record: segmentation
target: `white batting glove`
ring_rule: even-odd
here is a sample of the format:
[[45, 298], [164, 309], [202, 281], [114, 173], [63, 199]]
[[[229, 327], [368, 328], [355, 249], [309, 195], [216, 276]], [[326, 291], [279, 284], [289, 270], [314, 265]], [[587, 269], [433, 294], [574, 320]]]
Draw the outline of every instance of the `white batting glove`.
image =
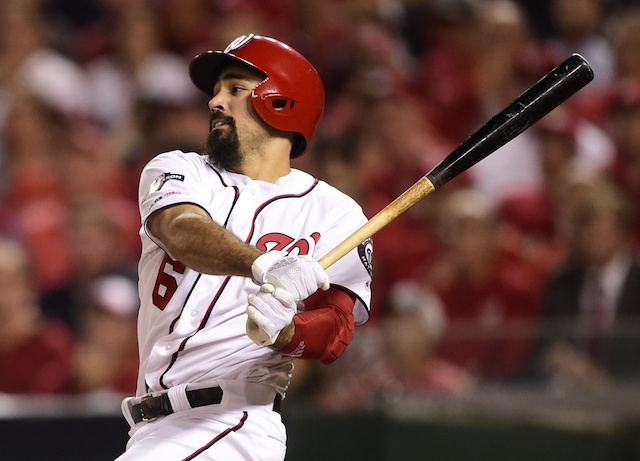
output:
[[254, 280], [261, 284], [268, 283], [278, 288], [282, 288], [292, 294], [297, 303], [307, 298], [318, 289], [327, 290], [330, 286], [328, 276], [318, 262], [308, 255], [296, 256], [291, 256], [282, 251], [270, 251], [256, 258], [251, 267]]
[[277, 288], [270, 284], [263, 284], [257, 294], [248, 296], [248, 305], [246, 309], [248, 317], [246, 328], [247, 335], [257, 344], [263, 346], [269, 346], [274, 344], [281, 330], [292, 322], [297, 309], [296, 303], [292, 295], [282, 288]]

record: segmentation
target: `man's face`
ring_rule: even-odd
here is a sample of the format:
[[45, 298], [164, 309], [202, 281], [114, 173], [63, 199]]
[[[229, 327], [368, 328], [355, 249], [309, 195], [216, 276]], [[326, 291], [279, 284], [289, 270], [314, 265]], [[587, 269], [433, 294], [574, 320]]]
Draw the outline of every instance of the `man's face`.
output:
[[207, 140], [204, 153], [215, 166], [231, 171], [238, 171], [244, 161], [248, 156], [258, 152], [262, 141], [266, 140], [272, 131], [258, 116], [251, 102], [252, 90], [264, 79], [262, 75], [244, 66], [233, 65], [224, 69], [214, 87], [213, 96], [209, 102], [209, 107], [211, 111], [210, 124], [210, 130]]

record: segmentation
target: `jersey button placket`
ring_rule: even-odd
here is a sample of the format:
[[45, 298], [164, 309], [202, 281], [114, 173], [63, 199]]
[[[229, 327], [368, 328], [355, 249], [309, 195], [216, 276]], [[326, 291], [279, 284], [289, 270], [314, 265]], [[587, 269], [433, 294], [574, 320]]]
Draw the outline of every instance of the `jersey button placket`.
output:
[[246, 216], [252, 216], [255, 210], [257, 192], [254, 184], [248, 184], [243, 190], [237, 203], [233, 215], [242, 217], [242, 221], [238, 223], [229, 222], [231, 225], [230, 230], [243, 239], [249, 230], [249, 223], [246, 222]]

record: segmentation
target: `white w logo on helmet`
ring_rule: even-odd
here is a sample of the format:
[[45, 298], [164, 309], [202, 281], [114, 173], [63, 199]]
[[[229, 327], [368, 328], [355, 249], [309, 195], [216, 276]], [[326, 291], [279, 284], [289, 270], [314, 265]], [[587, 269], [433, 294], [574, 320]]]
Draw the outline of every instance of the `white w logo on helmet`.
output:
[[244, 35], [240, 36], [235, 39], [228, 45], [224, 51], [224, 53], [228, 53], [238, 49], [245, 45], [248, 42], [254, 37], [254, 34], [250, 34], [248, 35]]

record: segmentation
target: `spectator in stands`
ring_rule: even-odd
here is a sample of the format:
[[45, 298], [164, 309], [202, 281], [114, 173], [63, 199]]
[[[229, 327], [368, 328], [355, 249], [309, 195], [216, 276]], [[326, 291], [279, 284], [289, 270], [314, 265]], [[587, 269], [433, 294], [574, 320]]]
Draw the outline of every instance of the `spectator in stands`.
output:
[[[612, 53], [613, 78], [608, 85], [592, 87], [590, 91], [585, 91], [592, 86], [589, 85], [572, 99], [579, 102], [580, 110], [584, 117], [605, 129], [609, 129], [612, 106], [617, 97], [618, 87], [622, 82], [640, 80], [640, 59], [637, 51], [640, 46], [640, 10], [637, 6], [625, 5], [626, 6], [611, 11], [606, 21], [605, 36], [610, 46]], [[584, 93], [585, 97], [579, 97]]]
[[[351, 29], [353, 23], [349, 13], [349, 8], [344, 6], [348, 3], [340, 0], [309, 0], [298, 11], [298, 30], [305, 32], [297, 35], [300, 47], [314, 64], [323, 80], [327, 94], [327, 104], [331, 104], [332, 96], [339, 92], [345, 78], [349, 77], [350, 73], [349, 68], [353, 57], [351, 53], [352, 48], [351, 43], [353, 36]], [[272, 31], [277, 35], [277, 31]]]
[[[560, 263], [566, 252], [563, 230], [563, 216], [569, 196], [570, 184], [577, 178], [603, 172], [613, 153], [610, 147], [612, 142], [601, 129], [583, 119], [573, 107], [567, 104], [554, 110], [529, 130], [535, 141], [537, 159], [542, 173], [541, 185], [534, 187], [522, 186], [513, 190], [503, 198], [499, 205], [501, 217], [507, 226], [508, 238], [502, 241], [516, 254], [523, 258], [545, 278], [550, 268]], [[581, 150], [580, 143], [591, 139], [593, 145], [600, 146], [600, 161], [586, 154]], [[603, 143], [594, 142], [594, 136], [607, 142]]]
[[33, 92], [24, 89], [13, 93], [7, 121], [1, 132], [4, 152], [0, 206], [3, 210], [1, 227], [4, 233], [21, 241], [29, 255], [31, 268], [36, 290], [41, 293], [54, 289], [64, 282], [70, 267], [63, 231], [66, 212], [63, 202], [62, 186], [57, 173], [58, 157], [62, 149], [67, 131], [67, 120], [60, 111]]
[[477, 61], [481, 51], [482, 21], [478, 4], [470, 0], [435, 0], [430, 3], [429, 28], [430, 44], [419, 57], [415, 78], [416, 92], [427, 99], [433, 108], [437, 130], [453, 143], [457, 144], [463, 141], [477, 126], [477, 120], [481, 118], [482, 108], [480, 104], [476, 74]]
[[141, 171], [148, 161], [159, 152], [164, 152], [177, 149], [185, 151], [202, 152], [202, 127], [208, 123], [209, 112], [205, 104], [196, 104], [192, 101], [153, 99], [139, 98], [134, 103], [129, 124], [124, 131], [118, 130], [112, 131], [113, 139], [118, 151], [124, 158], [124, 165], [123, 178], [127, 181], [128, 187], [124, 187], [126, 199], [136, 199], [138, 192], [138, 184]]
[[447, 328], [447, 319], [442, 304], [435, 294], [415, 283], [401, 282], [393, 287], [390, 292], [388, 302], [389, 306], [381, 323], [382, 345], [381, 355], [384, 361], [382, 369], [386, 374], [387, 388], [381, 395], [400, 390], [403, 396], [436, 395], [459, 395], [469, 392], [476, 384], [475, 378], [465, 369], [441, 358], [438, 353], [439, 347]]
[[[300, 28], [302, 23], [299, 13], [311, 8], [312, 0], [307, 0], [304, 4], [287, 0], [275, 0], [268, 2], [260, 0], [242, 0], [237, 2], [218, 2], [214, 7], [214, 12], [211, 16], [212, 21], [208, 26], [211, 35], [207, 47], [216, 49], [229, 43], [238, 36], [250, 32], [259, 35], [275, 37], [288, 43], [294, 44], [298, 41], [294, 38], [294, 23]], [[297, 48], [306, 56], [305, 48]], [[322, 3], [330, 3], [331, 0], [326, 0]]]
[[65, 284], [43, 295], [43, 309], [48, 316], [62, 320], [79, 335], [82, 331], [86, 313], [92, 303], [92, 284], [101, 277], [114, 274], [123, 275], [135, 281], [135, 260], [129, 258], [123, 247], [123, 233], [117, 222], [124, 216], [118, 214], [122, 210], [111, 208], [99, 199], [85, 197], [71, 208], [66, 230], [72, 265], [72, 270]]
[[14, 394], [57, 394], [69, 392], [72, 372], [73, 336], [63, 323], [47, 320], [43, 317], [38, 302], [38, 295], [31, 276], [27, 254], [18, 243], [2, 238], [0, 242], [0, 318], [0, 392]]
[[128, 277], [116, 274], [99, 277], [90, 285], [88, 300], [74, 357], [74, 391], [82, 393], [106, 391], [129, 395], [136, 390], [138, 367], [136, 320], [139, 303], [136, 282]]
[[610, 42], [603, 34], [608, 13], [607, 0], [550, 0], [548, 10], [555, 34], [549, 41], [561, 56], [568, 56], [575, 52], [581, 54], [590, 64], [594, 71], [594, 80], [577, 95], [577, 99], [586, 98], [609, 86], [613, 81], [615, 73], [613, 52]]
[[54, 108], [62, 113], [69, 114], [86, 114], [88, 110], [89, 95], [86, 78], [81, 67], [75, 62], [53, 49], [51, 45], [51, 25], [43, 13], [42, 6], [44, 2], [37, 0], [3, 0], [0, 4], [0, 127], [7, 122], [7, 112], [11, 104], [15, 89], [25, 87], [36, 94]]
[[637, 78], [620, 80], [613, 93], [611, 109], [609, 119], [609, 125], [616, 149], [615, 156], [609, 172], [612, 179], [629, 199], [634, 210], [634, 221], [632, 225], [632, 232], [636, 245], [640, 245], [640, 76]]
[[[110, 161], [112, 169], [127, 169], [108, 178], [110, 184], [124, 185], [119, 191], [136, 207], [138, 179], [142, 168], [152, 156], [160, 152], [178, 149], [201, 151], [201, 128], [209, 116], [208, 111], [188, 76], [188, 61], [186, 57], [166, 48], [158, 11], [140, 3], [129, 8], [113, 7], [113, 43], [109, 51], [88, 62], [85, 66], [93, 93], [95, 115], [106, 126], [111, 152], [99, 158], [105, 164]], [[165, 8], [172, 7], [166, 3]]]
[[631, 240], [632, 209], [626, 197], [606, 179], [598, 178], [576, 186], [569, 214], [571, 248], [567, 260], [553, 271], [546, 286], [543, 304], [545, 321], [542, 336], [541, 363], [551, 375], [586, 384], [595, 376], [601, 377], [607, 374], [615, 378], [640, 377], [640, 371], [640, 284], [640, 260]]
[[194, 56], [203, 50], [213, 47], [212, 35], [216, 32], [212, 26], [215, 21], [214, 17], [218, 11], [218, 4], [209, 0], [166, 0], [157, 5], [161, 24], [161, 29], [164, 39], [165, 48], [188, 58]]
[[106, 19], [106, 12], [105, 8], [108, 2], [101, 0], [84, 0], [80, 2], [73, 0], [46, 0], [41, 2], [44, 6], [44, 13], [52, 30], [50, 37], [52, 46], [81, 65], [103, 51], [109, 40], [103, 23]]
[[350, 350], [327, 371], [304, 365], [302, 371], [297, 368], [292, 390], [292, 398], [310, 401], [317, 407], [325, 411], [337, 412], [373, 408], [391, 403], [401, 398], [433, 396], [461, 396], [471, 391], [476, 386], [476, 379], [468, 371], [439, 356], [437, 350], [445, 332], [447, 320], [440, 301], [431, 291], [420, 285], [412, 282], [400, 282], [390, 290], [383, 316], [375, 323], [364, 328], [350, 346]]
[[86, 208], [86, 203], [93, 201], [97, 203], [96, 208], [103, 208], [108, 213], [119, 233], [119, 242], [118, 253], [133, 259], [138, 259], [140, 248], [138, 232], [140, 223], [137, 214], [137, 204], [130, 191], [133, 187], [137, 188], [137, 179], [132, 185], [128, 170], [128, 166], [115, 152], [109, 138], [109, 132], [99, 125], [89, 120], [74, 120], [69, 123], [68, 134], [65, 138], [65, 142], [56, 159], [56, 172], [60, 182], [63, 195], [63, 203], [72, 219], [76, 209]]
[[501, 109], [553, 67], [566, 55], [557, 51], [535, 35], [531, 29], [528, 18], [520, 3], [512, 0], [486, 0], [482, 3], [481, 14], [481, 33], [478, 39], [481, 45], [479, 60], [477, 66], [478, 97], [481, 102], [483, 116], [491, 116]]
[[[478, 53], [475, 58], [473, 76], [475, 88], [474, 100], [477, 108], [472, 128], [479, 126], [504, 107], [559, 62], [560, 58], [548, 47], [530, 32], [528, 22], [523, 10], [516, 2], [509, 0], [490, 0], [482, 3], [480, 19], [480, 28], [477, 39]], [[541, 181], [541, 173], [536, 151], [535, 137], [530, 131], [526, 131], [468, 171], [473, 187], [479, 190], [496, 203], [515, 190], [540, 186]], [[470, 128], [465, 137], [472, 133]]]
[[[509, 0], [491, 0], [483, 3], [483, 30], [479, 40], [483, 45], [477, 68], [478, 96], [484, 114], [475, 122], [479, 125], [505, 106], [562, 60], [570, 56], [571, 52], [550, 45], [549, 41], [541, 40], [529, 32], [528, 22], [523, 10], [517, 3]], [[473, 186], [483, 192], [497, 204], [512, 194], [518, 194], [524, 189], [544, 189], [545, 173], [540, 161], [538, 138], [533, 130], [527, 130], [470, 170]], [[612, 143], [602, 129], [587, 121], [575, 118], [575, 161], [601, 168], [611, 159]], [[578, 98], [572, 98], [563, 108], [578, 105]], [[580, 108], [574, 108], [576, 114], [580, 112]], [[577, 3], [586, 3], [581, 0]]]
[[117, 130], [126, 129], [133, 107], [138, 99], [181, 101], [197, 98], [186, 71], [188, 63], [185, 57], [167, 50], [163, 46], [157, 11], [141, 4], [136, 7], [122, 8], [116, 12], [113, 34], [114, 42], [110, 51], [90, 61], [85, 65], [92, 94], [92, 109], [99, 120], [111, 129]]
[[[558, 241], [556, 215], [562, 206], [563, 187], [567, 182], [567, 176], [579, 169], [600, 171], [607, 167], [613, 155], [613, 143], [604, 130], [582, 117], [576, 98], [572, 98], [542, 120], [472, 168], [469, 172], [473, 187], [483, 193], [501, 209], [501, 214], [510, 226], [509, 240], [502, 240], [510, 245], [513, 251], [523, 256], [545, 277], [549, 265], [555, 264], [562, 255], [562, 243]], [[486, 112], [485, 119], [507, 104], [563, 59], [569, 56], [572, 52], [550, 45], [552, 41], [539, 39], [528, 31], [528, 20], [522, 8], [512, 1], [492, 0], [484, 3], [483, 58], [478, 70], [479, 80], [484, 88], [480, 93]]]
[[461, 189], [453, 192], [445, 201], [439, 220], [439, 230], [445, 249], [442, 256], [431, 262], [431, 267], [427, 275], [426, 282], [437, 294], [442, 301], [449, 326], [437, 351], [443, 358], [465, 368], [481, 380], [496, 380], [519, 379], [528, 377], [535, 330], [539, 317], [538, 287], [535, 274], [524, 261], [505, 253], [500, 244], [501, 229], [496, 210], [482, 194], [471, 189]]
[[[362, 118], [352, 176], [359, 180], [364, 191], [361, 203], [367, 214], [372, 216], [391, 202], [446, 156], [453, 147], [438, 133], [426, 118], [420, 101], [406, 94], [400, 93], [373, 101], [367, 112]], [[438, 205], [448, 193], [466, 182], [466, 174], [452, 181], [441, 194], [434, 194], [428, 201], [420, 202], [376, 234], [376, 268], [373, 282], [376, 286], [376, 295], [372, 305], [373, 316], [380, 314], [390, 286], [402, 280], [415, 279], [429, 262], [440, 252], [440, 243], [434, 232], [434, 221]], [[398, 245], [398, 241], [411, 242], [411, 245]], [[394, 160], [388, 161], [391, 153]]]
[[128, 199], [125, 192], [129, 186], [123, 165], [110, 148], [105, 130], [88, 119], [66, 116], [32, 92], [14, 92], [10, 118], [1, 133], [6, 153], [2, 176], [0, 229], [23, 242], [29, 255], [38, 293], [45, 295], [60, 289], [69, 279], [73, 264], [69, 240], [66, 234], [73, 211], [77, 204], [89, 200], [101, 201], [108, 207], [120, 232], [119, 249], [131, 258], [137, 258], [139, 251], [137, 205], [133, 199]]
[[614, 56], [614, 67], [616, 79], [620, 80], [640, 78], [640, 57], [637, 51], [640, 46], [640, 9], [636, 6], [629, 6], [621, 10], [611, 16], [607, 34], [613, 50]]

